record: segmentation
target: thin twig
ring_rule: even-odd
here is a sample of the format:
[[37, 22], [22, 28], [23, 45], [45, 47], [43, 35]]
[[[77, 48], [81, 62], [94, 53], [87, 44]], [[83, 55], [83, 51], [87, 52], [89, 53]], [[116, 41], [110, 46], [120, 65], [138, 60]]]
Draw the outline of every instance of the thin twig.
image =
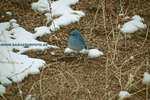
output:
[[25, 72], [26, 71], [31, 68], [34, 62], [34, 60], [31, 65], [22, 71], [13, 75], [12, 77], [20, 74]]
[[1, 95], [3, 99], [6, 100], [7, 100], [5, 96], [2, 94], [0, 94], [0, 97]]
[[[14, 72], [16, 72], [16, 68], [14, 62], [11, 57], [10, 51], [9, 50], [7, 46], [7, 48], [8, 54], [10, 58], [11, 62], [13, 62], [11, 65], [13, 69]], [[4, 35], [5, 42], [7, 45], [7, 41], [5, 36], [4, 31], [2, 31], [3, 37]], [[18, 89], [21, 90], [20, 87], [20, 86], [17, 82]], [[21, 93], [20, 96], [22, 100], [23, 100], [23, 97]], [[18, 79], [17, 74], [16, 76], [17, 81]]]

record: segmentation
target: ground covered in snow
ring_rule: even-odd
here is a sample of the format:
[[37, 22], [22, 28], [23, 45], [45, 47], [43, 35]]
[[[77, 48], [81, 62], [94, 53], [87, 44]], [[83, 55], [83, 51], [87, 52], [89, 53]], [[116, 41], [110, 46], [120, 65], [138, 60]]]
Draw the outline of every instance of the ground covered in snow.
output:
[[[103, 2], [99, 0], [81, 0], [76, 4], [71, 6], [72, 9], [82, 11], [85, 13], [85, 16], [78, 22], [65, 26], [57, 27], [60, 25], [59, 20], [55, 20], [56, 26], [58, 30], [51, 33], [47, 32], [41, 37], [38, 37], [41, 32], [35, 27], [45, 26], [47, 22], [45, 15], [36, 11], [31, 8], [30, 4], [37, 1], [35, 0], [30, 0], [32, 1], [25, 0], [20, 4], [19, 2], [12, 0], [2, 0], [0, 3], [0, 16], [6, 16], [0, 18], [0, 22], [8, 22], [12, 19], [16, 19], [17, 23], [27, 31], [31, 32], [26, 39], [30, 38], [35, 38], [41, 42], [47, 43], [50, 45], [54, 45], [59, 47], [58, 49], [54, 48], [48, 48], [44, 50], [32, 50], [22, 53], [32, 58], [39, 60], [34, 62], [41, 62], [47, 65], [40, 69], [40, 74], [34, 75], [30, 75], [23, 80], [22, 82], [18, 83], [13, 83], [9, 85], [0, 86], [2, 94], [6, 89], [6, 93], [2, 96], [0, 96], [0, 99], [15, 100], [19, 100], [27, 98], [34, 98], [37, 100], [56, 100], [60, 99], [69, 100], [75, 99], [80, 100], [87, 100], [89, 99], [94, 100], [98, 99], [105, 100], [111, 99], [114, 100], [118, 98], [118, 97], [123, 98], [124, 95], [132, 100], [143, 100], [150, 97], [147, 96], [147, 90], [150, 95], [150, 86], [145, 86], [148, 81], [142, 80], [144, 76], [145, 80], [149, 80], [150, 66], [150, 38], [149, 31], [145, 27], [149, 28], [150, 22], [150, 8], [149, 10], [150, 3], [149, 1], [137, 0], [124, 0], [120, 3], [118, 0], [114, 0]], [[81, 54], [79, 58], [71, 56], [71, 54], [67, 53], [63, 53], [68, 46], [68, 39], [70, 32], [75, 29], [79, 30], [84, 38], [88, 48], [92, 50], [91, 53], [95, 52], [99, 55], [101, 54], [96, 50], [102, 51], [103, 55], [96, 57], [98, 55], [92, 55], [96, 58], [90, 57], [86, 54]], [[64, 18], [63, 26], [67, 23], [73, 23]], [[72, 14], [83, 16], [84, 14], [80, 12], [75, 12]], [[14, 53], [19, 51], [16, 49], [23, 50], [27, 48], [18, 48], [13, 50]], [[144, 19], [140, 19], [132, 16], [138, 15]], [[59, 14], [55, 14], [55, 19], [58, 19]], [[17, 38], [17, 35], [22, 35], [18, 33], [12, 38]], [[29, 62], [28, 66], [33, 62], [29, 58]], [[131, 27], [126, 28], [127, 24], [130, 24]], [[135, 30], [129, 31], [132, 26]], [[15, 80], [15, 78], [9, 78], [11, 81]], [[50, 26], [51, 30], [54, 30], [54, 27]], [[126, 94], [119, 91], [127, 91]], [[78, 20], [78, 18], [74, 17], [73, 16], [74, 20]], [[130, 33], [125, 35], [121, 32]], [[46, 32], [47, 28], [42, 27]], [[38, 32], [31, 37], [30, 35]], [[1, 68], [5, 66], [0, 66]], [[40, 10], [41, 12], [44, 10]], [[67, 15], [67, 17], [71, 15]], [[20, 30], [25, 31], [21, 29], [21, 27]], [[64, 7], [66, 6], [62, 5]]]

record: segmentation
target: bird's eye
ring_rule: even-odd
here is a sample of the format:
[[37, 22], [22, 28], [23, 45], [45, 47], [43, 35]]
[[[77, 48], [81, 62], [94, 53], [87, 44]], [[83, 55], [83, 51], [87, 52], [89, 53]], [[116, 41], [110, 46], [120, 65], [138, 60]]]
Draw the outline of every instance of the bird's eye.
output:
[[71, 34], [71, 36], [75, 36], [75, 34]]

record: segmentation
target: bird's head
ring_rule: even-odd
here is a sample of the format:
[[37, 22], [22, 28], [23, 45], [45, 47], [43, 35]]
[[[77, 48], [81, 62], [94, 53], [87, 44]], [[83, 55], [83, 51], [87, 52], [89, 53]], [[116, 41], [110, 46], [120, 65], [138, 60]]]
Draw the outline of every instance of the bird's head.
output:
[[75, 30], [71, 32], [71, 36], [79, 37], [78, 36], [80, 37], [81, 35], [79, 31]]

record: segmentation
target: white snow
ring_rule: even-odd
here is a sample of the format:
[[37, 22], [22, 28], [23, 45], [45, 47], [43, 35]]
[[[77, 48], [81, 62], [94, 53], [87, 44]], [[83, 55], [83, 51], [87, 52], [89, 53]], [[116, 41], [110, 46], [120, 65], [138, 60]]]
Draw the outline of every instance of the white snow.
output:
[[0, 85], [0, 94], [4, 94], [6, 92], [6, 88], [2, 85]]
[[13, 23], [9, 22], [12, 24], [11, 28], [15, 28], [19, 27], [19, 24], [15, 23]]
[[50, 8], [49, 8], [47, 0], [38, 0], [37, 2], [30, 4], [32, 5], [32, 9], [34, 10], [38, 10], [36, 11], [43, 13], [49, 11]]
[[130, 83], [132, 83], [134, 80], [134, 75], [130, 73], [129, 78]]
[[[101, 52], [97, 49], [90, 49], [88, 50], [84, 49], [79, 52], [83, 54], [88, 54], [89, 57], [100, 57], [98, 56], [103, 55], [103, 52]], [[66, 53], [77, 52], [69, 48], [66, 48], [64, 52], [65, 53]]]
[[144, 84], [150, 84], [150, 74], [146, 72], [145, 72], [143, 76], [144, 76], [142, 82]]
[[30, 93], [28, 96], [27, 94], [27, 98], [26, 96], [25, 100], [31, 100], [32, 96]]
[[51, 55], [55, 55], [55, 52], [51, 52]]
[[120, 12], [119, 16], [123, 16], [122, 12], [121, 14]]
[[[3, 30], [8, 29], [10, 27], [10, 23], [6, 22], [2, 23], [0, 23], [0, 32]], [[1, 32], [0, 34], [1, 36]]]
[[132, 97], [131, 96], [131, 94], [126, 91], [120, 91], [119, 96], [119, 98], [123, 100], [124, 99]]
[[48, 27], [44, 26], [40, 26], [42, 27], [37, 27], [33, 30], [36, 32], [34, 36], [34, 38], [38, 37], [39, 36], [43, 36], [45, 34], [50, 34], [51, 33]]
[[133, 33], [137, 31], [139, 29], [145, 29], [146, 27], [146, 25], [141, 22], [137, 20], [134, 20], [130, 21], [124, 24], [121, 29], [121, 32], [126, 33]]
[[6, 12], [7, 15], [10, 16], [13, 14], [10, 12]]
[[18, 22], [14, 19], [12, 19], [8, 22], [12, 23], [16, 23]]
[[79, 52], [83, 54], [88, 54], [90, 52], [88, 51], [90, 50], [84, 49]]
[[118, 30], [120, 28], [120, 24], [118, 24]]
[[22, 94], [23, 92], [23, 91], [19, 89], [19, 94]]
[[150, 68], [149, 64], [150, 65], [149, 61], [148, 60], [146, 63], [146, 64], [148, 67], [149, 68]]
[[129, 16], [125, 16], [124, 19], [126, 20], [130, 18]]
[[46, 13], [45, 15], [47, 19], [46, 25], [47, 24], [51, 21], [52, 21], [52, 17], [50, 13]]
[[[58, 48], [55, 46], [51, 46], [44, 42], [42, 42], [35, 40], [35, 36], [37, 36], [37, 34], [33, 34], [27, 31], [18, 25], [14, 19], [13, 19], [8, 22], [0, 23], [0, 39], [1, 43], [0, 50], [0, 71], [0, 82], [3, 84], [9, 84], [13, 82], [21, 82], [24, 78], [28, 76], [28, 74], [35, 74], [40, 72], [39, 69], [40, 67], [44, 66], [45, 62], [44, 60], [33, 58], [29, 58], [28, 56], [20, 54], [28, 50], [37, 49], [35, 50], [39, 49], [41, 50], [52, 47], [53, 48]], [[42, 29], [40, 30], [37, 29], [37, 32], [45, 32], [45, 30], [43, 31]], [[17, 53], [13, 52], [13, 48], [19, 51]], [[15, 24], [15, 28], [14, 26]], [[27, 46], [29, 47], [26, 47]]]
[[[18, 25], [16, 19], [12, 19], [8, 22], [6, 22], [0, 23], [0, 73], [0, 83], [1, 83], [0, 87], [0, 91], [5, 92], [5, 88], [2, 84], [10, 84], [13, 82], [21, 82], [24, 78], [28, 76], [28, 74], [35, 74], [40, 72], [39, 68], [43, 67], [46, 63], [45, 61], [41, 59], [31, 58], [27, 56], [22, 54], [23, 53], [29, 50], [43, 50], [47, 48], [59, 48], [56, 46], [50, 45], [45, 42], [43, 42], [36, 40], [37, 37], [41, 37], [45, 34], [51, 34], [51, 30], [53, 31], [60, 28], [60, 26], [65, 25], [66, 25], [79, 21], [79, 19], [86, 15], [81, 11], [76, 11], [70, 8], [70, 6], [78, 2], [80, 0], [61, 0], [55, 1], [51, 3], [52, 10], [52, 14], [46, 12], [50, 10], [48, 4], [47, 0], [39, 0], [31, 5], [33, 9], [43, 13], [47, 13], [47, 14], [44, 15], [46, 16], [48, 21], [50, 21], [53, 19], [54, 22], [48, 27], [44, 26], [37, 27], [34, 29], [35, 33], [35, 34], [32, 33], [27, 31], [23, 28]], [[6, 12], [6, 13], [9, 17], [13, 14], [10, 12]], [[51, 52], [51, 55], [55, 55], [55, 52]], [[21, 94], [22, 92], [20, 89], [19, 93]], [[18, 50], [15, 53], [14, 50]], [[30, 99], [32, 95], [29, 95]], [[57, 16], [56, 17], [56, 18], [53, 17]], [[53, 18], [50, 17], [52, 16]]]
[[68, 48], [67, 47], [64, 51], [64, 53], [69, 53], [74, 52], [72, 49]]
[[[70, 53], [74, 52], [77, 53], [77, 51], [75, 51], [69, 48], [66, 48], [64, 51], [64, 53]], [[82, 50], [78, 53], [87, 54], [89, 53], [89, 50], [84, 49]]]
[[6, 17], [4, 16], [3, 14], [1, 17], [2, 19]]
[[133, 33], [139, 30], [140, 29], [145, 29], [147, 27], [146, 24], [144, 24], [141, 22], [145, 20], [144, 19], [137, 15], [133, 16], [131, 21], [129, 21], [124, 24], [123, 25], [121, 29], [121, 32], [126, 33]]
[[103, 53], [103, 52], [98, 51], [100, 50], [94, 49], [90, 49], [88, 55], [90, 57], [97, 57], [104, 54]]
[[144, 19], [142, 18], [138, 15], [134, 15], [132, 18], [133, 20], [137, 20], [143, 22], [144, 22]]
[[[49, 28], [53, 31], [58, 30], [56, 29], [60, 29], [60, 26], [66, 25], [79, 21], [81, 17], [85, 16], [85, 15], [82, 11], [78, 11], [72, 10], [69, 6], [74, 4], [78, 2], [80, 0], [59, 0], [51, 3], [52, 11], [52, 17], [58, 16], [57, 17], [59, 18], [54, 19], [52, 24], [51, 24]], [[32, 3], [32, 9], [36, 10], [40, 12], [44, 13], [50, 10], [49, 8], [49, 4], [48, 4], [47, 0], [39, 0], [38, 2], [34, 3]], [[46, 13], [45, 15], [47, 18], [47, 23], [52, 19], [50, 15], [51, 14]]]
[[27, 100], [36, 100], [35, 97], [34, 99], [30, 93], [29, 95], [26, 95], [28, 96], [24, 99]]
[[134, 60], [134, 56], [130, 56], [130, 58], [128, 59]]
[[[42, 13], [46, 12], [50, 10], [49, 5], [47, 1], [48, 0], [38, 0], [37, 2], [30, 4], [32, 5], [32, 9], [36, 10]], [[61, 6], [65, 6], [64, 5], [67, 7], [71, 5], [75, 4], [80, 0], [59, 0], [55, 2], [51, 2], [51, 6], [53, 11], [54, 11], [61, 8]], [[59, 3], [59, 7], [58, 5]]]
[[53, 22], [51, 26], [50, 27], [50, 29], [53, 31], [61, 28], [59, 27], [65, 25], [65, 26], [72, 23], [79, 21], [81, 17], [79, 15], [73, 14], [66, 14], [54, 20], [54, 24]]

